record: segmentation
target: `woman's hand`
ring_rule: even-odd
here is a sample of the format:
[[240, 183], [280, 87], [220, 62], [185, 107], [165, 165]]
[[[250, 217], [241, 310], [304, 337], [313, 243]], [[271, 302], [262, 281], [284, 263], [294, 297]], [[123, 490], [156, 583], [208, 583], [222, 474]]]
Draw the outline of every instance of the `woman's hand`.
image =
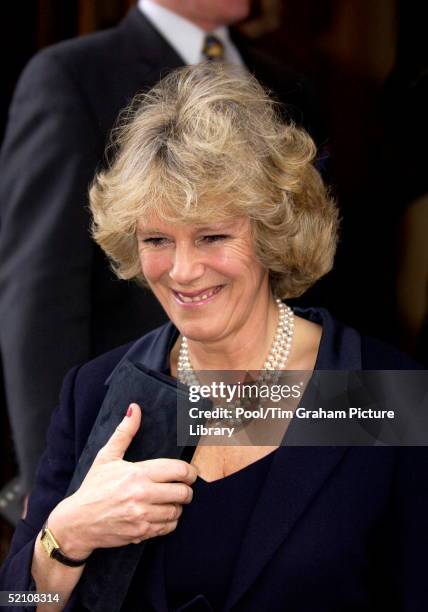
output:
[[191, 501], [193, 493], [191, 486], [197, 478], [196, 469], [185, 461], [163, 458], [132, 463], [122, 459], [140, 425], [142, 409], [136, 404], [131, 404], [127, 413], [107, 443], [98, 453], [80, 488], [72, 495], [61, 502], [49, 516], [48, 525], [57, 539], [66, 555], [76, 559], [85, 558], [96, 548], [122, 546], [169, 533], [175, 529], [184, 505]]

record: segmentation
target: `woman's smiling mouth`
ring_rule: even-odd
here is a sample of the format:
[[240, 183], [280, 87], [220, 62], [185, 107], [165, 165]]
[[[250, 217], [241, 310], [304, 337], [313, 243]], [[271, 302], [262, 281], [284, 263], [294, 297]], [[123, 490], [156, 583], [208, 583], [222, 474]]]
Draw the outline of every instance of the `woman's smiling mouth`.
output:
[[212, 287], [203, 289], [199, 291], [189, 292], [181, 292], [173, 290], [172, 291], [177, 303], [181, 305], [188, 306], [197, 306], [205, 304], [213, 300], [214, 297], [220, 292], [224, 285], [220, 285]]

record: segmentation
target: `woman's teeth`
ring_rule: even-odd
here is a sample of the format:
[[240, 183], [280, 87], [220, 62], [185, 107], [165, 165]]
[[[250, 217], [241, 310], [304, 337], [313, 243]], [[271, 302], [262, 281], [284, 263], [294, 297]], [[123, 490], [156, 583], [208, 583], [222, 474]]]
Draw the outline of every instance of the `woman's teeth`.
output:
[[218, 292], [221, 288], [221, 286], [216, 287], [206, 291], [205, 292], [192, 297], [183, 295], [177, 291], [177, 294], [180, 300], [185, 303], [194, 303], [203, 301], [209, 298]]

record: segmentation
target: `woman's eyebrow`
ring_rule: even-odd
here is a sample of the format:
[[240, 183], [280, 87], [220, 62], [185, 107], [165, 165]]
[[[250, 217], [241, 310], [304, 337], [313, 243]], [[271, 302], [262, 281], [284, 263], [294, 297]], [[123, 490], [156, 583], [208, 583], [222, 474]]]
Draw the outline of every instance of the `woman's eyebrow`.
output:
[[200, 231], [217, 231], [222, 230], [220, 231], [226, 230], [232, 228], [235, 224], [237, 222], [232, 222], [228, 221], [230, 222], [220, 222], [216, 224], [206, 225], [197, 225], [197, 230]]
[[158, 228], [145, 227], [141, 228], [137, 226], [137, 234], [140, 235], [152, 235], [154, 234], [165, 235], [168, 233]]

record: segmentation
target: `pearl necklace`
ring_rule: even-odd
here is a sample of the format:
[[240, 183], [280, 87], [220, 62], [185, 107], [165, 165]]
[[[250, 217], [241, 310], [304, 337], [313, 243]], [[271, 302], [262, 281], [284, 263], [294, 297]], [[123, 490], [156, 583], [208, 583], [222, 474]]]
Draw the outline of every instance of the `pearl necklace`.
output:
[[[278, 297], [276, 301], [278, 309], [278, 321], [275, 335], [269, 352], [263, 366], [264, 370], [256, 380], [256, 384], [266, 384], [277, 378], [287, 362], [290, 353], [294, 330], [294, 314], [291, 308], [283, 303]], [[179, 381], [187, 385], [200, 385], [190, 360], [187, 337], [183, 336], [181, 342], [179, 351], [177, 372]], [[223, 419], [232, 425], [242, 425], [244, 420], [240, 418]]]

